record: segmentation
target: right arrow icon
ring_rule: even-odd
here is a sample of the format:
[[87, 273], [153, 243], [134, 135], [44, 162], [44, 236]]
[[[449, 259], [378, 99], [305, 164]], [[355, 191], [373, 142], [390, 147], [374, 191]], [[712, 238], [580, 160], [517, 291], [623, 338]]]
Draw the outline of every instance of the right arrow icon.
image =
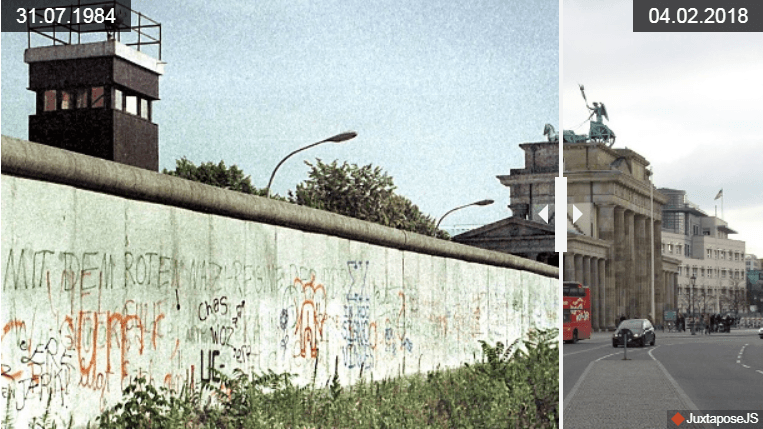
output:
[[582, 215], [583, 214], [574, 204], [573, 206], [573, 223], [577, 222]]

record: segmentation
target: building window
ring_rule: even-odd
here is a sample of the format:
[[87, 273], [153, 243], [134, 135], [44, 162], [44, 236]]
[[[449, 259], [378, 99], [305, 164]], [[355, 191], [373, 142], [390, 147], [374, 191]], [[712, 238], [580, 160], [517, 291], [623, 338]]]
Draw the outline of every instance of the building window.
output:
[[44, 93], [44, 106], [43, 110], [47, 112], [56, 110], [57, 98], [57, 90], [46, 90]]
[[707, 258], [712, 258], [712, 249], [707, 249]]
[[94, 108], [101, 108], [105, 106], [105, 94], [104, 87], [92, 87], [91, 90], [91, 106]]
[[726, 271], [725, 269], [721, 271], [721, 276], [722, 278], [726, 278]]
[[703, 277], [705, 276], [705, 268], [701, 268], [700, 271], [700, 276]]
[[720, 259], [725, 259], [725, 253], [726, 253], [725, 251], [721, 251], [720, 254]]
[[719, 259], [719, 250], [716, 249], [715, 252], [715, 259]]
[[123, 110], [123, 95], [122, 91], [118, 89], [114, 89], [113, 109], [118, 110]]
[[672, 244], [668, 244], [668, 253], [673, 253], [673, 246]]
[[699, 235], [699, 226], [697, 225], [693, 225], [693, 235]]
[[676, 248], [676, 254], [681, 254], [682, 252], [682, 247], [681, 245], [677, 245]]
[[678, 266], [678, 275], [681, 276], [682, 274], [682, 267], [680, 266]]
[[697, 267], [693, 267], [692, 273], [695, 278], [697, 275]]

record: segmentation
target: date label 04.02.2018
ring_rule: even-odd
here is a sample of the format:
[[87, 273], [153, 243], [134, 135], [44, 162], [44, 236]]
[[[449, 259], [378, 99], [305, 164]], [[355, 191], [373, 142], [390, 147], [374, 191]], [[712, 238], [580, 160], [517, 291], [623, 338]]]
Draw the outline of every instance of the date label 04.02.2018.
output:
[[758, 32], [763, 31], [763, 3], [756, 0], [676, 0], [672, 1], [656, 0], [633, 0], [633, 32]]

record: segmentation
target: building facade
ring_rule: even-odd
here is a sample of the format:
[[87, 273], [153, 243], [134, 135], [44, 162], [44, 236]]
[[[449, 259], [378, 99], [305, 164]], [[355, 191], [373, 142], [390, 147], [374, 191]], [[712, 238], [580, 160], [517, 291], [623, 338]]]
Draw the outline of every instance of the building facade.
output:
[[748, 271], [754, 270], [759, 271], [762, 269], [762, 260], [757, 258], [757, 256], [753, 254], [745, 254], [745, 270]]
[[664, 188], [660, 188], [660, 192], [668, 197], [668, 202], [663, 208], [663, 225], [661, 249], [663, 255], [673, 257], [679, 260], [679, 271], [677, 288], [678, 310], [685, 313], [723, 313], [744, 311], [745, 303], [745, 245], [743, 241], [730, 239], [729, 235], [736, 234], [725, 221], [714, 216], [709, 216], [686, 198], [686, 191]]
[[[452, 237], [456, 242], [524, 257], [555, 266], [559, 266], [559, 257], [555, 250], [555, 217], [554, 202], [555, 194], [554, 181], [559, 171], [559, 142], [535, 142], [518, 145], [525, 151], [525, 168], [510, 170], [510, 174], [497, 176], [501, 183], [510, 189], [512, 216]], [[546, 222], [541, 215], [545, 208]]]
[[[662, 207], [667, 201], [666, 197], [654, 189], [650, 179], [649, 162], [639, 154], [629, 149], [612, 149], [602, 142], [564, 143], [564, 175], [567, 179], [568, 224], [567, 251], [564, 255], [564, 279], [579, 282], [590, 288], [592, 300], [592, 327], [599, 330], [614, 329], [620, 317], [633, 318], [651, 318], [656, 325], [663, 323], [664, 310], [676, 309], [675, 289], [678, 264], [676, 259], [662, 256], [660, 250], [662, 226]], [[573, 204], [584, 214], [573, 222], [572, 213]]]

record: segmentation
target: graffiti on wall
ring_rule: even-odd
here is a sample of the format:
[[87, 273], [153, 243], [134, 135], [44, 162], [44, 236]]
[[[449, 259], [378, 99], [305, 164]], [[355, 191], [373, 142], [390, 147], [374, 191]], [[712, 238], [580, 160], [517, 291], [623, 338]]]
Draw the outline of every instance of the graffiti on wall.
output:
[[299, 353], [293, 357], [311, 358], [310, 359], [318, 357], [318, 342], [323, 339], [323, 334], [324, 324], [327, 318], [326, 309], [326, 292], [324, 286], [315, 282], [315, 274], [311, 274], [310, 281], [304, 282], [298, 278], [294, 278], [294, 286], [301, 290], [303, 295], [302, 300], [298, 307], [295, 332], [294, 332], [298, 342]]
[[[320, 367], [327, 369], [338, 358], [346, 375], [381, 371], [385, 374], [395, 373], [408, 354], [420, 358], [441, 349], [444, 354], [458, 352], [467, 359], [478, 338], [484, 337], [483, 321], [490, 312], [502, 312], [501, 306], [489, 305], [484, 291], [453, 292], [444, 282], [402, 276], [402, 284], [381, 273], [371, 259], [351, 259], [335, 266], [309, 261], [281, 265], [269, 262], [272, 258], [249, 256], [245, 263], [233, 255], [227, 260], [133, 249], [72, 251], [42, 250], [11, 247], [3, 249], [3, 299], [2, 318], [2, 394], [18, 413], [37, 413], [49, 401], [61, 409], [98, 398], [93, 411], [113, 403], [127, 385], [139, 377], [178, 392], [183, 386], [221, 382], [219, 374], [238, 368], [248, 372], [269, 370], [294, 372], [307, 379]], [[529, 299], [529, 305], [542, 304], [546, 310], [553, 304], [553, 291]], [[421, 280], [435, 291], [424, 296], [417, 290]], [[503, 305], [522, 306], [507, 295]]]

